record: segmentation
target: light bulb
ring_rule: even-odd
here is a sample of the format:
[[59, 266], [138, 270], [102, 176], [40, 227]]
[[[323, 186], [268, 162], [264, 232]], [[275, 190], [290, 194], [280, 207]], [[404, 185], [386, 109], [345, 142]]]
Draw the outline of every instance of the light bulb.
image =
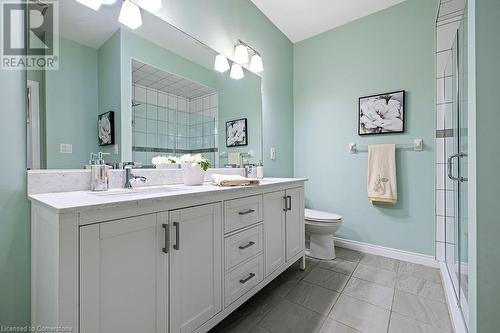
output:
[[242, 79], [244, 76], [244, 74], [242, 66], [236, 63], [233, 63], [231, 68], [230, 77], [237, 80]]
[[239, 63], [240, 64], [247, 64], [249, 61], [248, 50], [246, 46], [242, 44], [240, 44], [235, 47], [235, 51], [234, 58], [235, 62]]
[[138, 0], [138, 5], [149, 12], [153, 13], [157, 13], [162, 7], [162, 0]]
[[216, 56], [215, 61], [214, 69], [217, 71], [222, 73], [225, 72], [231, 68], [227, 59], [224, 55], [219, 54], [219, 55]]
[[138, 6], [129, 0], [125, 0], [122, 5], [119, 17], [119, 22], [125, 25], [131, 29], [134, 30], [142, 25], [142, 20], [140, 10]]
[[262, 58], [259, 54], [254, 54], [251, 59], [250, 64], [250, 70], [256, 73], [259, 73], [264, 71], [263, 63]]
[[78, 0], [76, 1], [96, 11], [100, 9], [101, 5], [103, 4], [103, 0]]

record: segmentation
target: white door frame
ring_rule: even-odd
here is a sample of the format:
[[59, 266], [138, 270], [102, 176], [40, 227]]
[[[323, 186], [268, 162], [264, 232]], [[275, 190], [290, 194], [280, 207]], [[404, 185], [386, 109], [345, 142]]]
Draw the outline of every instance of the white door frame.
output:
[[27, 155], [28, 169], [40, 169], [40, 145], [40, 120], [39, 87], [39, 82], [30, 80], [27, 81], [28, 94], [27, 127], [28, 131], [27, 136], [28, 144]]

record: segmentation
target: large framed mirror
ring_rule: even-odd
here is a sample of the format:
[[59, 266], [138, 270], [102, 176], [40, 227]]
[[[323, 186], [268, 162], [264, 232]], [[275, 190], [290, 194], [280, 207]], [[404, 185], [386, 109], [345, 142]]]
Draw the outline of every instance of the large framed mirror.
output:
[[[59, 1], [59, 31], [55, 35], [59, 43], [59, 61], [57, 70], [27, 70], [28, 101], [28, 153], [27, 160], [29, 169], [80, 169], [88, 165], [90, 153], [104, 152], [106, 163], [117, 168], [130, 161], [145, 167], [152, 167], [152, 159], [157, 156], [201, 154], [210, 159], [212, 167], [223, 167], [229, 164], [228, 157], [234, 152], [243, 154], [245, 163], [256, 163], [262, 159], [262, 111], [261, 76], [246, 70], [243, 78], [236, 80], [230, 77], [229, 72], [221, 73], [212, 69], [218, 52], [161, 19], [161, 13], [153, 14], [141, 8], [142, 25], [133, 31], [120, 23], [119, 18], [122, 1], [106, 0], [97, 12], [74, 0]], [[244, 133], [245, 140], [233, 136]], [[43, 2], [33, 1], [34, 5], [42, 6]], [[232, 138], [228, 141], [227, 131]]]

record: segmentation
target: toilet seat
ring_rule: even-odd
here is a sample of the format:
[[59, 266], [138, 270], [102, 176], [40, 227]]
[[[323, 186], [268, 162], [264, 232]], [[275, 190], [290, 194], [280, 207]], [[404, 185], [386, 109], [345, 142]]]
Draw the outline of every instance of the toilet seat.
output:
[[341, 223], [342, 219], [342, 216], [334, 213], [327, 212], [309, 209], [306, 208], [304, 214], [305, 212], [304, 218], [307, 224], [307, 222], [313, 222], [326, 223], [324, 224], [331, 223]]
[[330, 222], [314, 221], [305, 220], [305, 224], [308, 225], [312, 225], [322, 227], [327, 227], [335, 225], [339, 225], [343, 222], [341, 220], [333, 221]]

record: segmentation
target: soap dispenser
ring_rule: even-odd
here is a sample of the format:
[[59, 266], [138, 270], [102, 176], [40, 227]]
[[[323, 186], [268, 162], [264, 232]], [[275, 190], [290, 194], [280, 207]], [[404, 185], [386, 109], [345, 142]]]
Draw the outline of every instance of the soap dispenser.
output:
[[260, 160], [256, 168], [256, 178], [259, 179], [263, 179], [264, 177], [264, 168], [262, 160], [261, 162]]
[[109, 180], [108, 176], [109, 166], [105, 164], [103, 156], [105, 154], [99, 151], [97, 160], [95, 164], [90, 165], [91, 173], [91, 191], [107, 191], [109, 188]]

